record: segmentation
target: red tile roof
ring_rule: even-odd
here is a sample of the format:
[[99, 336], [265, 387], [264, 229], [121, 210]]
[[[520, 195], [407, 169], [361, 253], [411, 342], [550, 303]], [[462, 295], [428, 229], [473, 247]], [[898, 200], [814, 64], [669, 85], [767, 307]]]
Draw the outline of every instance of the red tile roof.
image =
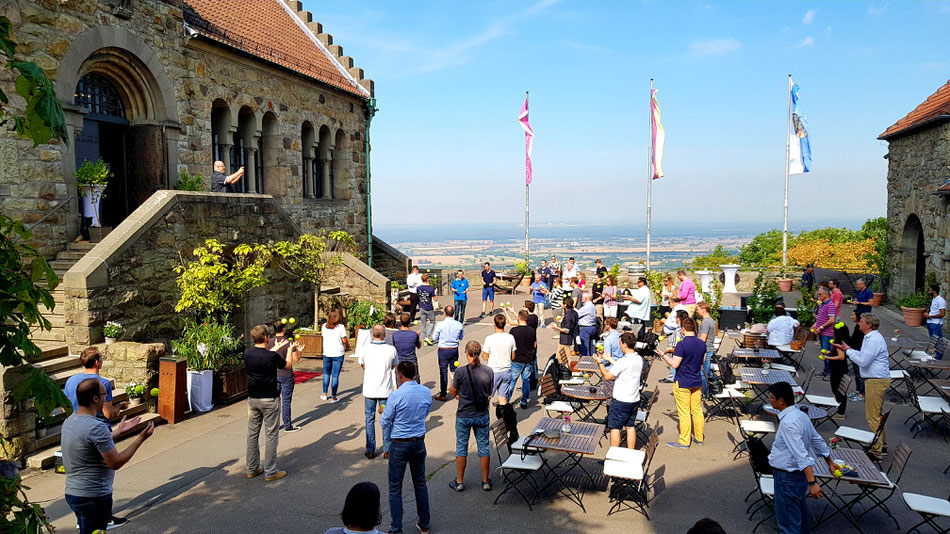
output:
[[950, 120], [950, 81], [948, 81], [914, 110], [891, 126], [877, 138], [886, 140], [934, 121]]
[[237, 49], [261, 59], [276, 64], [344, 91], [365, 98], [369, 97], [345, 72], [342, 65], [330, 57], [323, 47], [312, 39], [311, 34], [299, 25], [294, 15], [285, 10], [281, 0], [186, 0], [185, 22], [202, 36]]
[[950, 195], [950, 181], [949, 179], [946, 183], [935, 191], [935, 194], [944, 195]]

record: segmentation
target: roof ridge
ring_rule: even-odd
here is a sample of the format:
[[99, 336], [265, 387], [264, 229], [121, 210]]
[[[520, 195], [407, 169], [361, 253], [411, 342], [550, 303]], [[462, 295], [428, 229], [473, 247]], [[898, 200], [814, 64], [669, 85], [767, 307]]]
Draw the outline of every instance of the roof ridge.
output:
[[945, 84], [941, 86], [910, 112], [885, 130], [878, 138], [884, 140], [894, 137], [899, 134], [937, 120], [950, 119], [950, 79]]
[[372, 96], [369, 91], [360, 84], [344, 67], [339, 61], [323, 44], [316, 36], [291, 9], [284, 0], [273, 0], [280, 4], [284, 11], [306, 35], [312, 43], [316, 45], [321, 51], [336, 68], [355, 88], [368, 97]]

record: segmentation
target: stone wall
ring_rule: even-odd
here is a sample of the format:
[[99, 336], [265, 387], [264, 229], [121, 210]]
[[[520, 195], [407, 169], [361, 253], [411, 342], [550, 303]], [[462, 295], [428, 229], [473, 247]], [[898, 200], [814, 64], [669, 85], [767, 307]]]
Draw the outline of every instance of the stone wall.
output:
[[337, 286], [346, 296], [335, 294], [321, 295], [321, 317], [325, 317], [329, 309], [336, 306], [345, 312], [353, 300], [371, 300], [389, 308], [390, 280], [379, 272], [371, 268], [350, 254], [343, 253], [344, 263], [333, 270], [326, 283], [327, 287]]
[[96, 345], [103, 356], [101, 375], [114, 381], [116, 391], [122, 391], [125, 386], [132, 382], [137, 382], [145, 385], [146, 391], [158, 386], [158, 371], [159, 359], [165, 355], [165, 345], [161, 343], [139, 343], [122, 341], [109, 344], [102, 344]]
[[[295, 239], [300, 231], [274, 199], [266, 195], [197, 193], [161, 190], [154, 195], [67, 272], [64, 278], [66, 339], [69, 347], [80, 347], [102, 340], [102, 328], [108, 320], [119, 322], [125, 329], [125, 339], [141, 341], [163, 341], [178, 337], [185, 315], [173, 311], [179, 297], [174, 269], [190, 257], [192, 249], [213, 237], [227, 246]], [[276, 270], [268, 270], [269, 285], [253, 290], [242, 308], [231, 320], [246, 333], [253, 326], [294, 312], [303, 325], [312, 321], [313, 295], [305, 285]]]
[[0, 417], [0, 434], [3, 438], [0, 442], [0, 458], [20, 459], [34, 449], [36, 422], [36, 413], [33, 406], [32, 398], [17, 402], [13, 400], [13, 389], [23, 382], [28, 375], [29, 369], [27, 365], [16, 367], [10, 367], [0, 366], [0, 401], [2, 401], [2, 417]]
[[920, 220], [924, 241], [924, 259], [927, 271], [936, 273], [945, 296], [950, 284], [950, 197], [933, 193], [950, 178], [950, 124], [943, 123], [937, 126], [921, 130], [902, 137], [889, 140], [887, 190], [887, 215], [889, 224], [888, 241], [892, 245], [888, 257], [891, 269], [891, 282], [888, 292], [889, 301], [895, 302], [902, 296], [913, 291], [914, 273], [916, 262], [915, 233], [907, 228], [908, 219], [914, 214]]
[[[68, 204], [34, 229], [34, 242], [48, 258], [78, 235], [79, 208], [74, 177], [76, 136], [82, 130], [84, 110], [73, 104], [76, 82], [91, 69], [117, 78], [132, 126], [160, 126], [164, 146], [164, 174], [168, 186], [174, 185], [180, 170], [209, 176], [212, 162], [212, 106], [226, 110], [228, 117], [222, 131], [228, 136], [238, 130], [254, 148], [259, 137], [264, 141], [264, 191], [278, 199], [291, 219], [304, 230], [337, 229], [349, 231], [361, 246], [359, 256], [366, 256], [368, 237], [365, 98], [326, 85], [198, 37], [186, 37], [181, 0], [142, 0], [131, 3], [129, 16], [119, 16], [111, 1], [12, 0], [0, 3], [0, 13], [12, 20], [18, 59], [37, 62], [55, 83], [57, 95], [65, 109], [70, 145], [57, 142], [33, 148], [31, 142], [17, 139], [9, 129], [0, 130], [0, 212], [33, 224], [62, 202]], [[335, 175], [332, 199], [304, 198], [301, 173], [303, 159], [302, 130], [305, 123], [314, 129], [317, 157], [329, 160]], [[9, 109], [14, 113], [23, 109], [24, 101], [14, 93], [11, 71], [0, 73], [0, 86], [11, 99]], [[352, 67], [352, 58], [340, 58]]]
[[405, 284], [405, 280], [412, 265], [411, 259], [407, 256], [393, 247], [373, 235], [373, 252], [372, 265], [375, 270], [392, 280]]

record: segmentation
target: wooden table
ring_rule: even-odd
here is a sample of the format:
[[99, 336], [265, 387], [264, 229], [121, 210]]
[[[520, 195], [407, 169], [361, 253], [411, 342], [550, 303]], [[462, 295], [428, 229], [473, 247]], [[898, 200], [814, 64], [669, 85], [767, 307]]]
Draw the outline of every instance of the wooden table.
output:
[[594, 414], [606, 400], [610, 399], [612, 395], [613, 381], [602, 381], [597, 386], [587, 384], [563, 386], [561, 388], [561, 393], [578, 401], [571, 401], [571, 404], [582, 421], [591, 422], [600, 422], [595, 419]]
[[735, 348], [732, 355], [738, 358], [742, 358], [750, 360], [760, 359], [775, 360], [781, 359], [781, 354], [776, 349], [755, 349]]
[[950, 402], [950, 380], [944, 379], [934, 379], [928, 381], [938, 393]]
[[589, 372], [594, 373], [599, 371], [599, 366], [595, 360], [590, 356], [582, 356], [574, 367], [575, 371]]
[[544, 491], [556, 484], [560, 486], [557, 493], [566, 493], [569, 498], [576, 503], [586, 512], [579, 493], [565, 484], [564, 477], [575, 467], [580, 467], [592, 487], [597, 485], [593, 477], [581, 464], [582, 457], [594, 455], [605, 432], [605, 425], [596, 423], [574, 422], [570, 423], [571, 431], [568, 435], [560, 432], [565, 420], [545, 417], [540, 420], [536, 426], [535, 432], [546, 430], [557, 430], [560, 436], [556, 438], [547, 438], [542, 435], [531, 437], [530, 446], [546, 451], [565, 452], [566, 456], [551, 468], [552, 477], [539, 489], [535, 498], [535, 502], [539, 499]]
[[789, 372], [780, 370], [742, 367], [740, 373], [742, 382], [751, 385], [756, 392], [753, 401], [760, 400], [766, 404], [768, 404], [767, 392], [770, 385], [780, 382], [786, 382], [794, 388], [797, 384]]
[[[814, 425], [818, 421], [826, 419], [828, 416], [828, 409], [820, 408], [816, 406], [796, 403], [795, 407], [799, 409], [805, 408], [805, 412]], [[777, 417], [779, 412], [769, 405], [765, 406], [763, 411]]]
[[950, 360], [945, 360], [931, 359], [929, 360], [917, 360], [911, 361], [911, 366], [916, 369], [923, 371], [924, 378], [929, 379], [939, 379], [944, 371], [950, 371]]
[[[839, 494], [836, 490], [839, 483], [857, 484], [888, 485], [887, 479], [882, 475], [879, 467], [869, 459], [864, 451], [859, 449], [839, 448], [831, 451], [831, 459], [836, 463], [849, 465], [857, 472], [857, 476], [853, 477], [844, 476], [836, 477], [829, 471], [827, 463], [822, 459], [818, 459], [813, 466], [814, 475], [821, 485], [827, 497], [827, 503], [811, 528], [815, 528], [836, 515], [841, 514], [853, 525], [858, 532], [863, 532], [858, 525], [849, 509], [854, 503], [846, 500], [843, 494]], [[829, 507], [833, 507], [836, 511], [824, 516]]]

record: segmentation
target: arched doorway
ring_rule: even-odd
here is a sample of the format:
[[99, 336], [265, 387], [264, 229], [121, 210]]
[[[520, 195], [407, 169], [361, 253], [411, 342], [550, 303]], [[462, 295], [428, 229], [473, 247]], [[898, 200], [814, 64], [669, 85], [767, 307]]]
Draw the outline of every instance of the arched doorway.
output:
[[899, 274], [902, 290], [906, 293], [924, 289], [926, 267], [923, 227], [918, 216], [910, 214], [905, 223], [901, 241], [902, 256]]

